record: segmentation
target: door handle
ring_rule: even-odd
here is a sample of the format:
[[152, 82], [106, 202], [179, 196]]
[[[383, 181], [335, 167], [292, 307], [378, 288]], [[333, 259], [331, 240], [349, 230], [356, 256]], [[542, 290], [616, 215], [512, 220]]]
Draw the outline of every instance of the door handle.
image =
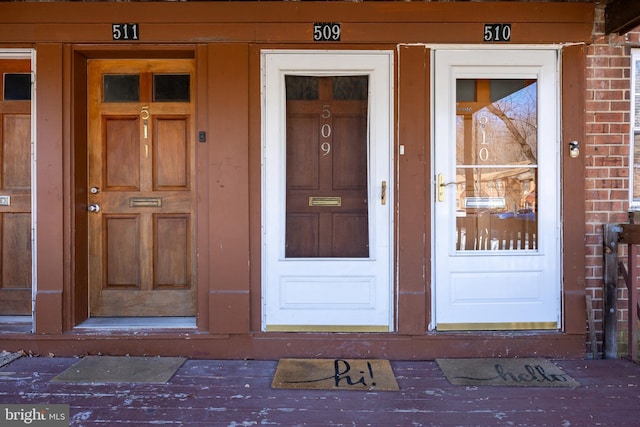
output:
[[458, 183], [454, 182], [450, 182], [446, 183], [444, 181], [444, 174], [440, 173], [439, 175], [438, 173], [437, 183], [437, 187], [438, 201], [443, 203], [444, 199], [444, 193], [445, 187], [449, 185], [454, 185]]
[[100, 207], [99, 205], [94, 203], [88, 206], [87, 209], [90, 212], [97, 213], [100, 211]]
[[382, 205], [386, 205], [387, 197], [386, 192], [387, 194], [387, 183], [386, 181], [382, 181], [381, 190], [381, 203]]

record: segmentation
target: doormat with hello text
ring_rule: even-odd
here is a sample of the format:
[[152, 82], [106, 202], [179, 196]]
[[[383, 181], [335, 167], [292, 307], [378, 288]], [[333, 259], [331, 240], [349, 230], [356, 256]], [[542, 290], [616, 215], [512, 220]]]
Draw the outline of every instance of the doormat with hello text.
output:
[[578, 382], [562, 371], [562, 369], [546, 359], [536, 358], [497, 358], [479, 359], [436, 359], [437, 363], [449, 382], [454, 385], [465, 385], [478, 386], [482, 385], [497, 386], [544, 387], [576, 387], [581, 386]]
[[272, 383], [272, 388], [285, 389], [347, 390], [364, 391], [398, 391], [399, 388], [390, 364], [389, 360], [371, 359], [280, 359]]

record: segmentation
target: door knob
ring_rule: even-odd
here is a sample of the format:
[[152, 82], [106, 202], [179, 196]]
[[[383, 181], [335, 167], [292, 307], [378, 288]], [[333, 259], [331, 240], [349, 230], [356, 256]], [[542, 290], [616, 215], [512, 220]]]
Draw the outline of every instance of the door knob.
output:
[[89, 212], [98, 213], [100, 210], [100, 206], [97, 204], [90, 204], [87, 209]]

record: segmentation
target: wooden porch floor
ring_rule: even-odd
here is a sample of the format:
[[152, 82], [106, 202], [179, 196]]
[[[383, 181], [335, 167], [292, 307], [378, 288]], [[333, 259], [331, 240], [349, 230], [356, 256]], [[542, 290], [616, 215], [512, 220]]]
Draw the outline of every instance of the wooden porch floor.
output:
[[278, 362], [272, 361], [244, 361], [188, 360], [167, 384], [131, 384], [85, 385], [49, 382], [53, 377], [79, 360], [68, 358], [23, 357], [0, 369], [0, 404], [70, 404], [71, 426], [134, 426], [157, 425], [216, 426], [418, 426], [640, 426], [640, 366], [626, 360], [580, 360], [555, 362], [568, 374], [581, 383], [580, 388], [552, 388], [476, 387], [454, 386], [447, 381], [434, 361], [391, 362], [399, 384], [400, 392], [302, 391], [271, 389], [270, 384]]

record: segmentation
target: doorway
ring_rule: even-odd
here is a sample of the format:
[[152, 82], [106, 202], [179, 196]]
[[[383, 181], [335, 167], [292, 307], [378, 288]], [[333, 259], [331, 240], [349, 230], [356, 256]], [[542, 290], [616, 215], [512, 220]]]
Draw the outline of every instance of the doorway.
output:
[[435, 191], [433, 232], [434, 236], [435, 324], [437, 330], [539, 330], [560, 328], [560, 297], [561, 293], [560, 246], [557, 63], [557, 51], [526, 50], [464, 51], [444, 50], [435, 52], [435, 108], [434, 185]]
[[34, 226], [32, 214], [33, 196], [33, 149], [35, 141], [33, 114], [35, 110], [35, 91], [33, 85], [35, 73], [35, 53], [31, 50], [12, 49], [0, 51], [0, 139], [2, 171], [0, 178], [0, 322], [3, 330], [19, 332], [28, 332], [32, 330], [32, 304], [35, 279], [33, 260]]
[[194, 114], [195, 96], [194, 59], [175, 59], [115, 60], [89, 59], [88, 64], [88, 170], [87, 175], [89, 308], [91, 317], [182, 317], [195, 316], [196, 294], [195, 265], [195, 173]]
[[270, 331], [385, 332], [393, 330], [392, 224], [393, 188], [392, 173], [392, 79], [393, 51], [272, 51], [262, 51], [263, 123], [263, 196], [262, 200], [263, 232], [263, 330]]

